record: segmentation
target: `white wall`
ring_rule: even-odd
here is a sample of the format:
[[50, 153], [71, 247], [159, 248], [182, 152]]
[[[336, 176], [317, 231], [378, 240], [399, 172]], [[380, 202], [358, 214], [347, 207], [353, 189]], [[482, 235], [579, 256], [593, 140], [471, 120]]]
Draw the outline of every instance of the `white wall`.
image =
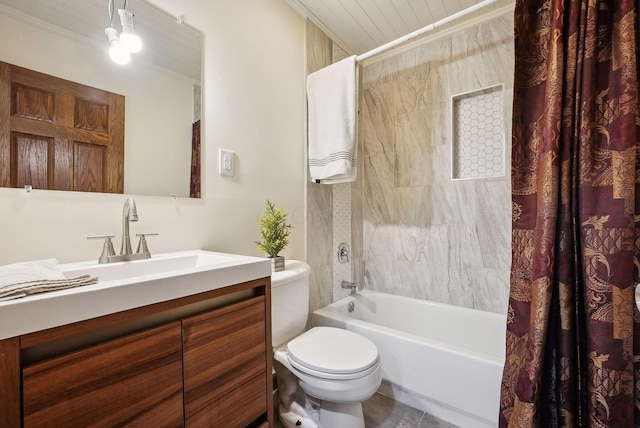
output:
[[[0, 60], [6, 62], [119, 94], [125, 96], [125, 192], [135, 194], [189, 196], [193, 99], [193, 82], [187, 78], [143, 62], [134, 56], [131, 63], [123, 67], [112, 62], [107, 55], [107, 38], [103, 45], [97, 46], [72, 34], [32, 19], [27, 21], [3, 13], [4, 7], [0, 12]], [[146, 171], [140, 169], [146, 164]]]
[[[205, 33], [204, 54], [203, 156], [202, 199], [193, 199], [135, 196], [141, 221], [131, 224], [131, 232], [159, 232], [160, 236], [149, 239], [151, 252], [198, 248], [260, 256], [253, 242], [258, 238], [256, 217], [261, 214], [265, 199], [269, 198], [288, 211], [295, 228], [290, 245], [282, 254], [289, 258], [304, 258], [304, 20], [281, 0], [182, 0], [150, 0], [156, 5], [176, 15], [183, 15], [184, 21]], [[85, 240], [87, 235], [109, 233], [121, 236], [121, 207], [126, 196], [48, 191], [26, 193], [23, 189], [0, 189], [0, 264], [50, 257], [66, 262], [98, 258], [102, 247], [98, 242]], [[233, 150], [236, 154], [236, 175], [230, 179], [217, 176], [217, 148]]]

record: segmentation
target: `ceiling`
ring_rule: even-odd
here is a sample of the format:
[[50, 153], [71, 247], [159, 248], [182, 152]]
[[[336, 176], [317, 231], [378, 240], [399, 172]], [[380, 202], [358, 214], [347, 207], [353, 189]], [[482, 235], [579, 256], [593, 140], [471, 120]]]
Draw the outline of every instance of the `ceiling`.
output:
[[[345, 50], [352, 54], [360, 55], [373, 49], [477, 4], [482, 0], [284, 0], [290, 5], [317, 25]], [[483, 14], [507, 4], [513, 4], [515, 0], [499, 0], [495, 3], [487, 5], [475, 14]]]
[[[201, 62], [202, 34], [186, 25], [178, 25], [176, 18], [141, 0], [128, 0], [127, 7], [134, 15], [134, 29], [143, 41], [143, 50], [135, 56], [200, 82]], [[0, 13], [9, 13], [16, 18], [25, 20], [36, 25], [48, 27], [55, 26], [71, 32], [85, 41], [107, 50], [109, 44], [104, 32], [109, 25], [109, 15], [108, 0], [0, 0]], [[113, 21], [114, 28], [120, 30], [120, 23], [117, 9], [122, 8], [123, 2], [116, 0]]]
[[[297, 11], [317, 25], [348, 53], [359, 55], [477, 4], [483, 0], [284, 0]], [[133, 12], [135, 17], [135, 30], [144, 41], [144, 53], [136, 54], [151, 62], [198, 81], [200, 80], [201, 62], [202, 34], [186, 25], [178, 25], [176, 18], [141, 0], [129, 0], [127, 8]], [[109, 25], [108, 0], [0, 0], [0, 13], [11, 12], [34, 23], [57, 26], [77, 34], [84, 40], [106, 49], [107, 40], [103, 30]], [[512, 3], [516, 0], [498, 0], [482, 8], [475, 15], [486, 13]], [[113, 26], [119, 28], [118, 8], [123, 3], [117, 0]]]

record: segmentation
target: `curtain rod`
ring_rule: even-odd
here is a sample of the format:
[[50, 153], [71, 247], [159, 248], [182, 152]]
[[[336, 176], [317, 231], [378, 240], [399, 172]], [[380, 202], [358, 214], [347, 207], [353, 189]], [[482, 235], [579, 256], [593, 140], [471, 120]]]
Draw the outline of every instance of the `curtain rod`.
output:
[[446, 17], [438, 21], [383, 45], [373, 49], [356, 57], [356, 61], [360, 62], [387, 50], [397, 46], [410, 40], [416, 38], [441, 26], [496, 2], [498, 0], [485, 0], [475, 5], [467, 8], [461, 11]]

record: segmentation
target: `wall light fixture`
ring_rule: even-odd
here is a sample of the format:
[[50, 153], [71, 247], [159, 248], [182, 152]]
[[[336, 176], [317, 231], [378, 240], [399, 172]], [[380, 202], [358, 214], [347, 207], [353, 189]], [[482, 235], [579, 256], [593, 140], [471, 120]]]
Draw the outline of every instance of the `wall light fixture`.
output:
[[120, 23], [122, 29], [120, 33], [113, 27], [114, 5], [114, 0], [109, 0], [108, 4], [109, 18], [109, 27], [105, 28], [105, 33], [109, 41], [109, 54], [112, 60], [118, 64], [124, 65], [130, 62], [131, 58], [131, 53], [136, 53], [140, 51], [142, 47], [142, 42], [139, 36], [134, 32], [133, 17], [133, 13], [127, 9], [127, 0], [124, 1], [123, 9], [118, 9], [118, 13], [120, 17]]

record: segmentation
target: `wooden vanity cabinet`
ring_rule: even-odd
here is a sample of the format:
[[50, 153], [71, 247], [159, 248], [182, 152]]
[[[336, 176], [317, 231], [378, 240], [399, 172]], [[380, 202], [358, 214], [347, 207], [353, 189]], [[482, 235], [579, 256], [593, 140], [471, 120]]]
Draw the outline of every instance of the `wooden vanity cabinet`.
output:
[[184, 386], [185, 420], [187, 427], [245, 427], [265, 412], [267, 404], [267, 392], [265, 387], [267, 380], [266, 362], [264, 357], [266, 352], [265, 323], [265, 297], [261, 296], [183, 320]]
[[130, 335], [104, 343], [27, 366], [23, 370], [23, 409], [24, 427], [66, 427], [115, 426], [124, 422], [130, 425], [153, 427], [181, 427], [183, 419], [182, 386], [182, 351], [180, 322], [174, 322], [166, 325]]
[[[273, 426], [272, 369], [270, 336], [270, 277], [131, 310], [0, 341], [0, 426], [4, 428], [65, 426], [70, 427], [109, 426], [160, 427], [255, 427], [266, 428]], [[73, 342], [76, 338], [104, 334], [105, 330], [121, 331], [123, 325], [138, 324], [142, 319], [144, 327], [46, 358], [34, 358], [34, 349], [50, 343]]]

